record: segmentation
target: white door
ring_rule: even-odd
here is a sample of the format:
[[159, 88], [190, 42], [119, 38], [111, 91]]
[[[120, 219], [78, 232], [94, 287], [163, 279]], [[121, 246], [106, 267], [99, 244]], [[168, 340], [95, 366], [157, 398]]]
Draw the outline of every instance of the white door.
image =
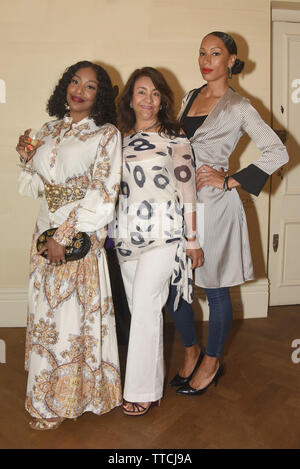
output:
[[290, 162], [280, 170], [273, 174], [270, 207], [270, 226], [268, 274], [270, 282], [270, 305], [300, 304], [300, 146], [300, 23], [278, 22], [274, 21], [273, 26], [273, 88], [272, 92], [273, 116], [273, 129], [286, 130], [287, 134], [286, 146], [290, 157]]

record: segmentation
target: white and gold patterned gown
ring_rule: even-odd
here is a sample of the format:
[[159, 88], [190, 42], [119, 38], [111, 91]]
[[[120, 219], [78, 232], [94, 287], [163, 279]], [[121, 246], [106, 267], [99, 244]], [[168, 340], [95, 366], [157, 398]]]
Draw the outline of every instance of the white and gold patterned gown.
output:
[[[26, 343], [25, 369], [29, 372], [25, 408], [33, 417], [51, 418], [56, 417], [74, 418], [88, 411], [98, 414], [104, 413], [121, 404], [121, 388], [114, 313], [106, 257], [103, 245], [106, 237], [107, 225], [112, 219], [119, 188], [121, 169], [121, 139], [118, 131], [111, 123], [99, 127], [88, 117], [73, 125], [70, 117], [43, 125], [41, 138], [45, 143], [37, 151], [33, 159], [23, 167], [19, 180], [19, 191], [22, 196], [43, 197], [32, 242], [29, 289], [28, 321]], [[85, 231], [90, 235], [92, 243], [91, 251], [81, 260], [68, 262], [60, 266], [51, 266], [36, 252], [36, 240], [41, 233], [52, 227], [58, 227], [54, 239], [66, 247], [78, 231]]]

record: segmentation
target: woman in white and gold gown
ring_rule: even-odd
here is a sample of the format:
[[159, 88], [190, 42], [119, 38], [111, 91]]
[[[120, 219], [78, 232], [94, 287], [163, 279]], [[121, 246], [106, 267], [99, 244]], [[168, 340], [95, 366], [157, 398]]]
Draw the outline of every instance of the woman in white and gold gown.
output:
[[[25, 368], [29, 372], [26, 397], [26, 410], [35, 418], [30, 424], [33, 429], [44, 430], [56, 428], [65, 418], [75, 418], [88, 411], [98, 414], [107, 412], [121, 404], [122, 399], [114, 313], [104, 243], [107, 231], [107, 224], [112, 220], [119, 189], [121, 170], [121, 144], [120, 133], [114, 125], [116, 115], [113, 90], [109, 76], [102, 67], [88, 62], [80, 62], [70, 67], [64, 73], [48, 103], [48, 113], [59, 118], [44, 125], [40, 133], [38, 147], [31, 146], [27, 131], [21, 136], [17, 147], [22, 163], [22, 170], [19, 180], [19, 191], [21, 195], [42, 198], [31, 249], [28, 319]], [[65, 251], [72, 238], [80, 231], [89, 233], [92, 247], [85, 257], [76, 261], [65, 262]], [[57, 226], [57, 232], [47, 244], [47, 260], [37, 252], [36, 243], [38, 236], [46, 230]]]

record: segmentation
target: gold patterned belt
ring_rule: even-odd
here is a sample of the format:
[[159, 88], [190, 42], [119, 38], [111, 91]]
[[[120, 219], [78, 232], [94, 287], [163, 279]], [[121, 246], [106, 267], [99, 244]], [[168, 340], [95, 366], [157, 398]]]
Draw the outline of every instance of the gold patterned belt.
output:
[[80, 188], [76, 186], [66, 186], [58, 184], [56, 185], [50, 184], [44, 181], [45, 193], [45, 197], [47, 201], [50, 212], [55, 212], [59, 208], [67, 204], [75, 201], [84, 198], [86, 192], [86, 188]]

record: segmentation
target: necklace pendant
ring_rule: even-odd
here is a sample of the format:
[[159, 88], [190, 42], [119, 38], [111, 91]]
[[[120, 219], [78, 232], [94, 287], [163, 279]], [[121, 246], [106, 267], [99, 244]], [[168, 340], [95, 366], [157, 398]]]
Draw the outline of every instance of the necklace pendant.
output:
[[157, 126], [159, 123], [159, 121], [156, 121], [155, 123], [145, 129], [142, 129], [138, 130], [134, 127], [133, 129], [135, 133], [144, 132], [146, 132]]

